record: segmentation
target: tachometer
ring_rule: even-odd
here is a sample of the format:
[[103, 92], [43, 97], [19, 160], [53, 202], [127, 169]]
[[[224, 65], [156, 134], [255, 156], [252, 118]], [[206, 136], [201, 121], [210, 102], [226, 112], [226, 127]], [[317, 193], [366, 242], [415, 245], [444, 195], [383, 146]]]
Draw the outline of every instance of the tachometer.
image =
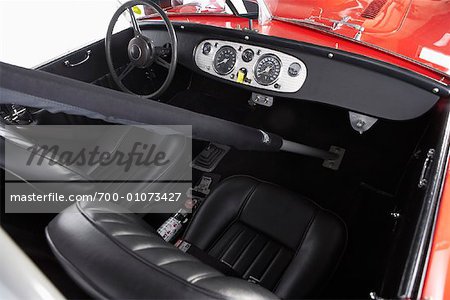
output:
[[213, 65], [216, 72], [221, 75], [225, 75], [228, 74], [234, 69], [236, 61], [236, 51], [233, 47], [229, 46], [222, 46], [216, 53], [214, 59]]
[[255, 67], [254, 74], [255, 79], [259, 84], [264, 85], [269, 85], [275, 82], [278, 78], [280, 74], [281, 66], [281, 62], [279, 58], [275, 55], [271, 54], [267, 54], [260, 57]]

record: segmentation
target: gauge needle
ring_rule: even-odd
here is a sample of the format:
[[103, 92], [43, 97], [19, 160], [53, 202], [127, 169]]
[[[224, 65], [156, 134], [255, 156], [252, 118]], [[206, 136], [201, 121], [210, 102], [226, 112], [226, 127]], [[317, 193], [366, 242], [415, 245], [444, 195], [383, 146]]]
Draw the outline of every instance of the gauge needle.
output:
[[267, 73], [271, 71], [272, 67], [271, 66], [267, 66], [264, 70], [259, 72], [258, 75], [262, 74], [263, 73]]
[[226, 63], [229, 59], [230, 58], [225, 58], [216, 65], [219, 65], [223, 63]]

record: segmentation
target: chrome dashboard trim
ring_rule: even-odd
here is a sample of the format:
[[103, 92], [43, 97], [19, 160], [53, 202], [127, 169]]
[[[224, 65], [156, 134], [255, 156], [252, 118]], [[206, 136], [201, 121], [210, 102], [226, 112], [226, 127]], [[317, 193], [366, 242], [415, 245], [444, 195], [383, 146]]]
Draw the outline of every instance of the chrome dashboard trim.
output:
[[[199, 43], [194, 50], [194, 60], [197, 67], [204, 72], [219, 78], [237, 83], [237, 71], [244, 67], [247, 71], [247, 81], [241, 82], [242, 85], [260, 89], [283, 93], [296, 93], [303, 85], [307, 76], [307, 68], [304, 62], [298, 58], [288, 54], [275, 50], [243, 43], [212, 39], [206, 39]], [[265, 55], [274, 55], [280, 60], [281, 64], [280, 74], [277, 79], [268, 85], [264, 85], [257, 82], [255, 78], [255, 68], [260, 58]], [[218, 74], [215, 70], [214, 65], [214, 58], [217, 51], [224, 46], [229, 46], [234, 48], [237, 52], [235, 65], [233, 71], [225, 75]], [[298, 76], [292, 77], [288, 74], [289, 66], [293, 63], [298, 63], [301, 67]], [[255, 54], [253, 58], [250, 62], [245, 62], [242, 58], [242, 54], [246, 49], [251, 49]], [[202, 48], [205, 43], [211, 43], [213, 49], [206, 55], [202, 53]]]
[[[268, 57], [272, 57], [277, 60], [279, 61], [280, 67], [280, 74], [283, 67], [283, 63], [279, 57], [271, 53], [269, 54], [264, 54], [259, 57], [253, 67], [253, 73], [254, 75], [256, 74], [258, 65], [263, 58]], [[257, 83], [263, 86], [268, 86], [274, 84], [279, 80], [280, 76], [279, 74], [276, 79], [267, 84], [260, 83], [255, 76], [254, 79]]]

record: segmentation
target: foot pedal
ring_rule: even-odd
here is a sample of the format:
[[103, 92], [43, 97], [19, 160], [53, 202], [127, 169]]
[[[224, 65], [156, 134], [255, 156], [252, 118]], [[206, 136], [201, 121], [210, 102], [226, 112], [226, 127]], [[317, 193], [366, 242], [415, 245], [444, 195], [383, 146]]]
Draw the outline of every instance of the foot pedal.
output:
[[211, 143], [192, 161], [191, 166], [195, 169], [206, 172], [212, 172], [216, 167], [224, 156], [229, 151], [230, 147], [225, 145]]

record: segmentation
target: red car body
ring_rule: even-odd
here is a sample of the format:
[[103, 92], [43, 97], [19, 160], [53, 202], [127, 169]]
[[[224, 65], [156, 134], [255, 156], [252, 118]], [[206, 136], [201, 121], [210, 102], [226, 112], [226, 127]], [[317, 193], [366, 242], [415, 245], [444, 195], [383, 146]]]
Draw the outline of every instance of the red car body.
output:
[[[298, 1], [294, 0], [272, 1], [268, 0], [268, 5], [275, 17], [268, 24], [261, 26], [254, 22], [254, 27], [259, 33], [338, 49], [377, 59], [415, 72], [434, 79], [445, 84], [450, 84], [450, 2], [441, 0], [360, 0], [316, 0]], [[445, 187], [442, 194], [427, 271], [421, 299], [450, 299], [450, 175], [447, 170]], [[187, 7], [181, 9], [176, 7], [169, 11], [177, 14], [170, 15], [170, 20], [197, 23], [227, 28], [248, 28], [248, 19], [217, 12], [216, 8], [203, 14], [191, 13]], [[352, 23], [363, 26], [364, 30], [360, 41], [354, 40], [355, 30], [345, 26], [333, 31], [327, 32], [318, 30], [312, 26], [296, 24], [288, 19], [312, 19], [323, 22], [341, 19], [348, 15]]]

